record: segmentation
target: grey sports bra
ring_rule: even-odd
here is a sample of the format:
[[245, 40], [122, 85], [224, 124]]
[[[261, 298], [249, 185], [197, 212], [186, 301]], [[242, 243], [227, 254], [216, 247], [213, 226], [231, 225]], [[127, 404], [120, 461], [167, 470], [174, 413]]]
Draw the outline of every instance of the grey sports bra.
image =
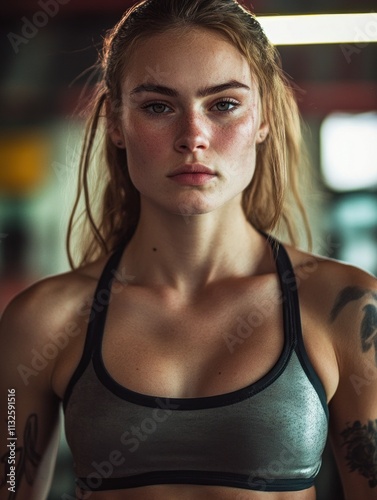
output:
[[109, 296], [113, 275], [124, 249], [124, 244], [110, 256], [98, 284], [93, 302], [83, 355], [68, 385], [63, 402], [67, 440], [73, 455], [77, 486], [84, 490], [98, 491], [130, 488], [160, 484], [186, 484], [211, 485], [268, 491], [295, 491], [311, 487], [319, 470], [328, 430], [328, 411], [324, 389], [309, 360], [303, 343], [297, 289], [292, 266], [284, 247], [270, 237], [281, 287], [284, 329], [284, 347], [276, 364], [268, 373], [255, 383], [230, 393], [198, 398], [169, 398], [146, 395], [127, 389], [113, 380], [103, 363], [101, 347], [107, 307], [99, 297]]

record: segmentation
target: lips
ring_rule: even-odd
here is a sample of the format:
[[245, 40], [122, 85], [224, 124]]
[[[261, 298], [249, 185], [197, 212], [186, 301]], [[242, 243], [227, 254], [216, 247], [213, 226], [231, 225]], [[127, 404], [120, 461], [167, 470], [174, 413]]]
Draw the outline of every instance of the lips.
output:
[[180, 166], [173, 171], [168, 177], [174, 182], [183, 186], [204, 186], [212, 182], [215, 178], [217, 174], [211, 169], [199, 163], [195, 163], [193, 164], [185, 164]]
[[203, 165], [199, 163], [194, 163], [196, 164], [187, 164], [180, 166], [176, 169], [170, 174], [169, 173], [168, 177], [172, 177], [183, 174], [199, 174], [216, 175], [216, 173], [212, 170], [204, 165]]

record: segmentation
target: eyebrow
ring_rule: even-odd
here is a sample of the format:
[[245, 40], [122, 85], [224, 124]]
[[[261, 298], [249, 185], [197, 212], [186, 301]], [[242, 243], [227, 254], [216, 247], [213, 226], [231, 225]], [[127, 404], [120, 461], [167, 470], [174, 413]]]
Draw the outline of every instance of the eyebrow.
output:
[[[147, 84], [142, 84], [136, 87], [130, 92], [130, 97], [144, 92], [148, 92], [157, 93], [172, 97], [179, 97], [179, 92], [175, 89], [164, 86], [158, 85], [151, 83], [145, 83]], [[250, 90], [250, 87], [242, 83], [235, 80], [231, 80], [231, 81], [221, 84], [201, 89], [197, 92], [198, 97], [206, 97], [210, 95], [216, 94], [230, 89], [243, 89]]]

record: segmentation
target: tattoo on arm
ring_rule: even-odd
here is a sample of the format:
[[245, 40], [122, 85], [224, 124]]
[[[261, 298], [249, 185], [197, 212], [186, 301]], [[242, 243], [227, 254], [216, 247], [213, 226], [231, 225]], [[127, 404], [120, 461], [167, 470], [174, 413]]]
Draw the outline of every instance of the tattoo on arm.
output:
[[377, 366], [377, 308], [373, 305], [367, 304], [363, 309], [364, 313], [364, 317], [361, 324], [361, 329], [360, 333], [361, 337], [362, 351], [365, 352], [369, 351], [373, 344], [374, 345], [375, 351], [375, 361]]
[[[361, 324], [360, 329], [361, 348], [364, 353], [370, 350], [374, 345], [375, 351], [375, 362], [377, 367], [377, 306], [372, 304], [366, 304], [362, 310], [364, 314]], [[335, 320], [343, 309], [349, 302], [358, 300], [366, 295], [370, 295], [372, 299], [377, 301], [377, 293], [373, 292], [372, 290], [364, 289], [354, 286], [349, 286], [340, 291], [336, 299], [333, 307], [330, 313], [330, 322], [336, 321]]]
[[[36, 450], [36, 445], [38, 433], [38, 420], [37, 415], [33, 413], [27, 419], [25, 426], [23, 438], [23, 447], [17, 447], [15, 451], [16, 453], [16, 469], [15, 473], [16, 481], [15, 493], [11, 492], [7, 500], [15, 500], [22, 480], [24, 475], [28, 484], [32, 485], [34, 481], [37, 468], [41, 459], [41, 455]], [[1, 463], [4, 464], [4, 477], [0, 483], [1, 487], [7, 484], [8, 461], [8, 453], [5, 453], [1, 458]]]
[[364, 296], [370, 290], [366, 290], [359, 287], [353, 286], [348, 286], [341, 290], [338, 295], [336, 299], [333, 307], [330, 314], [330, 321], [333, 322], [337, 317], [342, 310], [349, 302], [357, 300]]
[[343, 438], [343, 442], [342, 446], [345, 446], [347, 451], [345, 457], [349, 468], [351, 472], [356, 471], [368, 480], [369, 487], [373, 488], [377, 487], [377, 420], [371, 421], [369, 420], [367, 424], [362, 425], [360, 421], [355, 421], [352, 425], [348, 425], [340, 434]]

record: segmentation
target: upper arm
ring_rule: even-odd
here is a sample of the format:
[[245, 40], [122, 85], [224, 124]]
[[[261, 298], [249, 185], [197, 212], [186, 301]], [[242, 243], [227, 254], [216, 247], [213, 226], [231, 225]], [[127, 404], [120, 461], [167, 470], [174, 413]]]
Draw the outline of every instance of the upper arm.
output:
[[[0, 321], [0, 406], [1, 410], [0, 433], [1, 437], [0, 450], [0, 500], [16, 498], [19, 500], [42, 499], [46, 498], [52, 475], [58, 443], [59, 411], [59, 401], [51, 388], [52, 361], [43, 360], [43, 354], [48, 338], [48, 328], [52, 327], [43, 318], [43, 304], [38, 286], [21, 294], [9, 304]], [[12, 496], [12, 490], [18, 494]], [[38, 353], [40, 361], [36, 361]]]
[[334, 453], [339, 468], [346, 500], [356, 500], [362, 498], [366, 500], [377, 500], [377, 281], [371, 276], [358, 270], [349, 269], [349, 282], [338, 290], [328, 319], [330, 324], [339, 366], [339, 385], [330, 404], [330, 437]]

